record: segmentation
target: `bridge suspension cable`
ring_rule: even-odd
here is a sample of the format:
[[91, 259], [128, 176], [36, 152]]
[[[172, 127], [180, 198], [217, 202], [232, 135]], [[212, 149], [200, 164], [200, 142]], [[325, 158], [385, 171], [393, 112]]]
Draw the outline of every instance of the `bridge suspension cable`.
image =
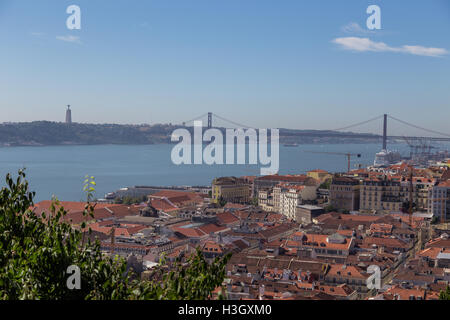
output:
[[216, 114], [212, 114], [215, 115], [213, 116], [219, 119], [234, 125], [240, 128], [248, 128], [255, 129], [253, 128], [252, 127], [241, 124], [238, 123], [227, 119], [220, 116]]
[[349, 129], [355, 127], [363, 125], [374, 121], [383, 118], [383, 115], [376, 117], [365, 121], [348, 126], [341, 128], [330, 130], [331, 131], [341, 131]]
[[411, 127], [425, 131], [430, 133], [437, 134], [443, 136], [450, 137], [450, 134], [437, 131], [421, 127], [410, 123], [399, 119], [392, 116], [388, 115], [389, 118], [394, 120]]
[[204, 113], [206, 114], [202, 114], [202, 115], [192, 119], [188, 121], [184, 121], [183, 123], [187, 123], [192, 122], [196, 120], [200, 119], [208, 115], [208, 113]]

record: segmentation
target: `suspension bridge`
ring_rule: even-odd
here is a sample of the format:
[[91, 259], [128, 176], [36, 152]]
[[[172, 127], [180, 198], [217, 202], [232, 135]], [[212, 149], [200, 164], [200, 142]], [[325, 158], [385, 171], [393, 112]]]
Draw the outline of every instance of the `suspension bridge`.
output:
[[[431, 142], [435, 141], [450, 142], [450, 133], [446, 133], [416, 125], [409, 122], [386, 114], [340, 128], [321, 130], [284, 129], [280, 127], [280, 135], [285, 136], [308, 137], [315, 137], [322, 138], [326, 137], [345, 138], [353, 138], [372, 139], [378, 141], [383, 140], [383, 149], [386, 149], [387, 140], [403, 140], [412, 147], [416, 141], [424, 145], [426, 141]], [[212, 112], [208, 112], [190, 120], [182, 122], [181, 126], [188, 127], [193, 126], [195, 121], [201, 121], [207, 125], [207, 128], [217, 128], [224, 129], [229, 128], [256, 129], [256, 128], [225, 118]], [[388, 120], [392, 120], [396, 123], [404, 125], [427, 134], [426, 136], [388, 135]], [[382, 134], [366, 133], [356, 133], [348, 131], [376, 121], [382, 121], [382, 126], [383, 130]]]

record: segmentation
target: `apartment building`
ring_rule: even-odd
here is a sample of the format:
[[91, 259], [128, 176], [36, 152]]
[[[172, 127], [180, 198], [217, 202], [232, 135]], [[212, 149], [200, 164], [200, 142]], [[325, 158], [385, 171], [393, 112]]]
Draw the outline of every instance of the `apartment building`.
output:
[[[360, 206], [361, 210], [382, 211], [397, 212], [401, 211], [404, 204], [409, 202], [411, 189], [411, 182], [409, 178], [394, 176], [384, 176], [382, 177], [376, 177], [364, 180], [361, 187]], [[433, 186], [435, 180], [422, 177], [413, 177], [412, 184], [412, 197], [416, 212], [417, 211], [427, 211], [429, 207], [429, 191]]]
[[351, 178], [347, 177], [333, 177], [332, 182], [330, 188], [330, 194], [329, 196], [330, 204], [337, 209], [345, 210], [350, 211], [354, 211], [359, 210], [360, 204], [360, 182], [356, 179]]
[[[416, 211], [427, 211], [429, 206], [428, 201], [429, 203], [429, 192], [433, 187], [436, 180], [423, 177], [413, 177], [413, 186], [412, 191], [413, 201], [416, 206]], [[403, 178], [401, 181], [400, 197], [401, 197], [403, 202], [409, 202], [410, 186], [410, 178]]]
[[301, 204], [302, 199], [301, 196], [301, 192], [305, 186], [292, 186], [288, 188], [281, 191], [281, 195], [280, 202], [280, 213], [288, 218], [294, 220], [295, 218], [297, 205]]
[[360, 268], [356, 266], [351, 266], [344, 264], [333, 264], [329, 266], [329, 267], [325, 277], [324, 278], [324, 283], [331, 285], [340, 285], [345, 284], [358, 292], [360, 298], [364, 296], [369, 290], [367, 286], [367, 279], [371, 276]]
[[321, 207], [309, 205], [298, 205], [296, 209], [296, 222], [302, 224], [308, 224], [312, 223], [313, 218], [315, 218], [323, 214], [325, 210]]
[[263, 210], [267, 212], [275, 212], [275, 210], [273, 198], [273, 190], [269, 190], [267, 189], [265, 190], [260, 190], [258, 194], [258, 206]]
[[401, 196], [401, 190], [402, 190], [400, 181], [394, 180], [389, 180], [386, 177], [382, 178], [375, 178], [365, 179], [362, 184], [360, 199], [360, 210], [381, 211], [394, 211], [398, 212], [401, 211], [403, 204], [403, 199]]
[[445, 220], [449, 219], [450, 215], [450, 179], [439, 183], [428, 190], [429, 201], [428, 206], [428, 213], [432, 213], [436, 217], [440, 219]]
[[306, 234], [302, 232], [298, 232], [292, 235], [291, 240], [286, 243], [286, 248], [296, 248], [298, 257], [317, 260], [334, 263], [344, 263], [355, 245], [355, 240], [352, 238], [348, 238], [336, 233], [331, 235], [311, 234]]
[[213, 180], [212, 187], [212, 199], [213, 203], [218, 203], [222, 199], [228, 202], [239, 203], [245, 203], [249, 202], [250, 198], [251, 187], [244, 179], [233, 177], [221, 177]]
[[271, 189], [275, 187], [280, 184], [298, 185], [315, 186], [320, 182], [315, 179], [305, 175], [271, 175], [267, 176], [264, 176], [254, 179], [253, 183], [253, 187], [254, 195], [257, 196], [260, 190]]
[[270, 212], [277, 212], [292, 220], [296, 219], [297, 206], [301, 205], [305, 201], [315, 200], [317, 197], [317, 186], [293, 185], [288, 185], [284, 184], [282, 185], [278, 185], [271, 190], [260, 190], [258, 194], [258, 205], [264, 210]]

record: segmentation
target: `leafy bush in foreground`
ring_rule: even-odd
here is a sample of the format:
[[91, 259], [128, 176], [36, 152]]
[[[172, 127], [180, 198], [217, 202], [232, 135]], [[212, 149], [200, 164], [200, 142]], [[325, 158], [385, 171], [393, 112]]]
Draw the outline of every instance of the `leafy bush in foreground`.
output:
[[[199, 250], [183, 264], [178, 262], [170, 266], [170, 272], [165, 272], [166, 268], [162, 265], [158, 266], [154, 272], [155, 279], [151, 281], [132, 280], [130, 274], [126, 272], [126, 262], [122, 259], [102, 256], [99, 242], [86, 241], [82, 232], [72, 228], [70, 224], [62, 221], [67, 212], [54, 200], [50, 212], [39, 217], [32, 211], [34, 193], [29, 191], [24, 171], [20, 171], [15, 182], [9, 173], [6, 178], [7, 187], [0, 189], [0, 299], [16, 300], [21, 299], [71, 300], [78, 299], [208, 299], [215, 288], [221, 285], [225, 275], [225, 266], [229, 256], [208, 263]], [[72, 265], [79, 266], [81, 273], [81, 290], [69, 290], [67, 284], [67, 268]], [[90, 203], [89, 183], [96, 184], [88, 180], [88, 199], [84, 212], [84, 216], [92, 215], [95, 205]]]

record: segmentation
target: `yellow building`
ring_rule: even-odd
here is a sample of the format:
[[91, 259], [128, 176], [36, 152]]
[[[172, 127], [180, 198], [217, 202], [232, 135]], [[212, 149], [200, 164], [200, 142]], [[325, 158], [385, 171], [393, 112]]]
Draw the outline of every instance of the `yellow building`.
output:
[[307, 176], [315, 179], [321, 182], [323, 182], [327, 180], [328, 179], [332, 178], [332, 175], [326, 171], [324, 170], [316, 169], [318, 170], [314, 170], [307, 172]]
[[221, 177], [213, 180], [212, 187], [212, 203], [218, 203], [220, 199], [222, 199], [228, 202], [237, 203], [248, 203], [250, 199], [251, 187], [244, 179], [233, 177]]

